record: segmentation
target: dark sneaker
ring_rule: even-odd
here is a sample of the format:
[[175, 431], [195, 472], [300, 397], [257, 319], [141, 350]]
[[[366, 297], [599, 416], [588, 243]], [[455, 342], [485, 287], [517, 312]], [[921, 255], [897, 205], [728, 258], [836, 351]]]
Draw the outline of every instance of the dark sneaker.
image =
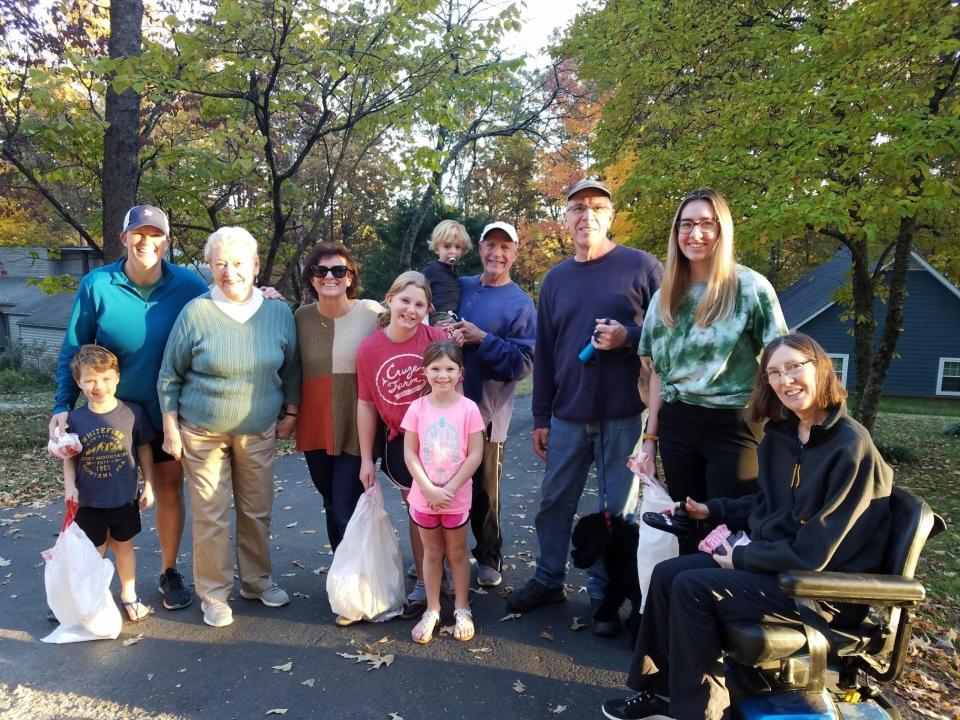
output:
[[167, 568], [160, 579], [159, 587], [159, 591], [163, 597], [163, 607], [168, 610], [176, 610], [186, 608], [192, 603], [193, 597], [189, 590], [185, 587], [182, 575], [173, 568]]
[[561, 587], [555, 588], [548, 588], [534, 579], [530, 579], [525, 586], [518, 590], [513, 592], [506, 597], [506, 604], [512, 610], [520, 612], [530, 611], [548, 603], [557, 603], [565, 601], [566, 597], [565, 589]]
[[605, 616], [601, 611], [603, 600], [599, 598], [591, 598], [590, 602], [592, 614], [591, 623], [590, 622], [592, 634], [602, 637], [614, 637], [618, 635], [621, 629], [621, 623], [618, 615], [610, 617]]
[[501, 573], [494, 567], [482, 564], [478, 564], [477, 569], [477, 582], [480, 587], [495, 587], [500, 585], [502, 581]]
[[668, 717], [669, 703], [664, 699], [652, 693], [643, 691], [625, 699], [609, 700], [602, 704], [601, 709], [605, 717], [611, 720], [640, 720], [654, 716], [663, 716]]

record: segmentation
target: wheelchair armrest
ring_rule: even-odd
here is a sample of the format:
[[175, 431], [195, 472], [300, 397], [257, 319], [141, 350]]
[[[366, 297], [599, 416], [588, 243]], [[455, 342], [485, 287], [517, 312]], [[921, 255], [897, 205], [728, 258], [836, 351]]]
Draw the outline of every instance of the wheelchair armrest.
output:
[[778, 574], [780, 590], [790, 597], [854, 603], [876, 606], [898, 606], [905, 607], [919, 604], [925, 597], [925, 588], [920, 582], [902, 576], [881, 574], [804, 571], [789, 571]]

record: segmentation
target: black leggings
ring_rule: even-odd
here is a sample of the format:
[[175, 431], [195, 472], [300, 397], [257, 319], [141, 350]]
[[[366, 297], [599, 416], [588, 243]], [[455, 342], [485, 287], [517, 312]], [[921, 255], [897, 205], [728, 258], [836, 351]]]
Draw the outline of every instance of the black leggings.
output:
[[[756, 492], [758, 472], [757, 448], [763, 432], [763, 424], [748, 422], [744, 417], [744, 409], [708, 408], [675, 402], [662, 404], [658, 416], [659, 450], [668, 490], [673, 500], [682, 501], [688, 496], [700, 503], [718, 497], [737, 497]], [[688, 542], [681, 541], [681, 553], [693, 552], [703, 533], [699, 532]]]

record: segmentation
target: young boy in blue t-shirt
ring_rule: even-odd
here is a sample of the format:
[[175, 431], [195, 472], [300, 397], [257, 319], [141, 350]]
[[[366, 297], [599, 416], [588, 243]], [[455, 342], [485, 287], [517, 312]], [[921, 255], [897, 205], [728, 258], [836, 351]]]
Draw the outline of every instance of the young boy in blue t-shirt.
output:
[[[75, 520], [104, 557], [108, 546], [113, 550], [121, 587], [121, 605], [131, 621], [140, 621], [152, 613], [152, 608], [142, 603], [135, 590], [136, 568], [133, 537], [141, 531], [140, 510], [153, 506], [151, 439], [155, 433], [140, 406], [117, 399], [115, 394], [119, 379], [118, 357], [104, 347], [88, 344], [81, 347], [70, 363], [72, 375], [87, 399], [87, 404], [68, 412], [67, 430], [77, 435], [82, 446], [80, 453], [64, 460], [64, 488], [66, 500], [79, 502], [79, 508]], [[143, 474], [143, 492], [138, 494], [138, 464]]]

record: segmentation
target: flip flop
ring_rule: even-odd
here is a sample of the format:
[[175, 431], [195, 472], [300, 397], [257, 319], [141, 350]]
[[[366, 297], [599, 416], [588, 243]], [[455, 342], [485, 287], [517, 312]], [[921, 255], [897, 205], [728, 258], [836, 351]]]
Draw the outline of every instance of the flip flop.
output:
[[132, 601], [125, 601], [121, 599], [120, 603], [130, 622], [141, 622], [154, 612], [153, 608], [144, 604], [139, 597]]
[[411, 637], [414, 642], [421, 644], [429, 643], [433, 639], [434, 631], [440, 619], [440, 614], [436, 611], [428, 610], [423, 613], [421, 619], [411, 632]]
[[455, 625], [454, 632], [454, 638], [460, 641], [469, 641], [475, 636], [475, 629], [472, 617], [472, 611], [468, 608], [458, 608], [454, 610]]

